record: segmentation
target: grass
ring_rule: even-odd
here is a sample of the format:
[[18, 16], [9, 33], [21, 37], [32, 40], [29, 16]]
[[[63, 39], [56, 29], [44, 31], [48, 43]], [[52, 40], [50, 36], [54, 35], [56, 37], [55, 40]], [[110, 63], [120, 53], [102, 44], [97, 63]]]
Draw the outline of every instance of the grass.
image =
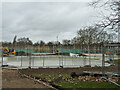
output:
[[114, 84], [110, 82], [100, 81], [79, 81], [78, 78], [72, 78], [70, 75], [66, 74], [56, 74], [48, 75], [44, 74], [40, 74], [38, 75], [33, 75], [31, 76], [38, 77], [41, 79], [41, 80], [49, 82], [50, 81], [52, 81], [60, 77], [63, 77], [61, 78], [63, 79], [58, 82], [54, 82], [52, 83], [63, 88], [120, 88]]
[[[55, 78], [54, 77], [53, 75], [47, 75], [42, 74], [38, 75], [34, 75], [32, 76], [41, 78], [41, 80], [47, 81], [51, 81]], [[56, 77], [57, 79], [57, 76]]]
[[114, 59], [115, 62], [120, 62], [120, 59]]
[[64, 88], [119, 88], [119, 87], [113, 84], [114, 83], [106, 82], [91, 82], [87, 81], [83, 82], [84, 81], [76, 82], [69, 82], [63, 81], [65, 82], [56, 83], [54, 84], [60, 86]]

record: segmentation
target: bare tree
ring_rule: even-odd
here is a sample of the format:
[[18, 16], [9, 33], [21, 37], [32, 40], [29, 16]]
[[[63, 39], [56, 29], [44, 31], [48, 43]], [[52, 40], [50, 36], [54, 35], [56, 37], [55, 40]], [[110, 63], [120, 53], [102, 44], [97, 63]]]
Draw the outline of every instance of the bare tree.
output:
[[84, 49], [87, 47], [91, 48], [91, 49], [95, 47], [93, 46], [98, 46], [102, 44], [102, 43], [106, 43], [113, 42], [116, 37], [115, 38], [116, 34], [117, 33], [109, 33], [106, 31], [102, 31], [102, 32], [98, 29], [100, 28], [92, 27], [88, 27], [81, 29], [77, 32], [77, 36], [72, 39], [71, 41], [74, 47], [75, 49], [75, 47], [79, 48]]
[[22, 37], [24, 38], [18, 38], [17, 41], [17, 45], [20, 47], [25, 48], [30, 45], [31, 46], [33, 44], [31, 40], [28, 38]]
[[40, 47], [45, 45], [45, 42], [41, 40], [39, 44], [40, 46]]
[[70, 45], [70, 40], [65, 39], [64, 41], [63, 39], [63, 45]]
[[16, 39], [17, 37], [16, 34], [13, 40], [13, 48], [14, 48], [16, 44]]
[[100, 23], [96, 24], [96, 26], [101, 27], [103, 31], [105, 28], [108, 28], [113, 30], [117, 32], [118, 32], [118, 25], [120, 22], [119, 15], [120, 11], [119, 13], [120, 9], [120, 0], [97, 0], [92, 2], [91, 1], [90, 5], [96, 8], [104, 7], [104, 9], [107, 9], [105, 10], [110, 11], [109, 15], [105, 16], [103, 16], [103, 19]]

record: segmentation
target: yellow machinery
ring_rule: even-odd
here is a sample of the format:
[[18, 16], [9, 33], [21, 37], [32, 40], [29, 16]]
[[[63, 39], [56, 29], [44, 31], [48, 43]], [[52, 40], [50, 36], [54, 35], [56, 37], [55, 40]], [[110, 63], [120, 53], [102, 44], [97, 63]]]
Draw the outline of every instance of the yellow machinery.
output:
[[16, 53], [14, 49], [9, 49], [9, 54], [15, 55], [15, 53]]
[[3, 54], [3, 56], [14, 55], [16, 54], [14, 53], [16, 53], [14, 49], [8, 49], [8, 47], [1, 47]]

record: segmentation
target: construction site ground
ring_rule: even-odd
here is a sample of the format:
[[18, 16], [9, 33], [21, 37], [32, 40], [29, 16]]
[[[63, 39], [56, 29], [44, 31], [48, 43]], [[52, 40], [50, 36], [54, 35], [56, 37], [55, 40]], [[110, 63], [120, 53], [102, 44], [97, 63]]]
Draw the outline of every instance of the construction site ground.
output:
[[2, 88], [47, 88], [49, 90], [50, 89], [51, 90], [50, 87], [44, 85], [39, 83], [35, 82], [34, 81], [27, 78], [23, 77], [19, 74], [19, 70], [4, 69], [2, 69]]
[[[46, 68], [30, 69], [13, 69], [3, 68], [2, 71], [2, 88], [46, 88], [53, 89], [49, 87], [39, 83], [34, 82], [34, 81], [27, 78], [21, 76], [21, 74], [29, 75], [36, 74], [71, 74], [72, 72], [76, 72], [78, 74], [84, 71], [95, 72], [101, 72], [101, 67], [82, 67], [78, 68]], [[110, 66], [105, 68], [105, 71], [108, 72], [118, 72], [118, 67], [117, 62], [115, 66]]]

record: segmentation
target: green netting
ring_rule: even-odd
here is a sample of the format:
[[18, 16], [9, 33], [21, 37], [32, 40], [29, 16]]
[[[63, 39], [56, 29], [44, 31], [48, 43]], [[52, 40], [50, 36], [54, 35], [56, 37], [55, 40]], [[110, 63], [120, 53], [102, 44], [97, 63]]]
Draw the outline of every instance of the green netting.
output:
[[[88, 49], [58, 49], [56, 50], [60, 53], [80, 53], [80, 54], [84, 53], [88, 53]], [[35, 49], [13, 49], [17, 52], [18, 52], [22, 51], [26, 53], [40, 53], [40, 51], [38, 51]], [[90, 49], [90, 53], [102, 53], [102, 50], [100, 49]], [[104, 54], [105, 53], [108, 51], [113, 53], [114, 54], [118, 53], [117, 52], [116, 50], [109, 49], [105, 49], [107, 50], [104, 50]], [[45, 53], [45, 52], [44, 51], [44, 53]]]
[[82, 53], [80, 49], [58, 49], [58, 52], [61, 53]]
[[[59, 53], [88, 53], [89, 51], [88, 49], [57, 49]], [[102, 53], [102, 50], [100, 49], [91, 49], [90, 48], [90, 53]], [[116, 51], [111, 49], [108, 49], [104, 50], [104, 54], [105, 53], [108, 51], [112, 53], [112, 54], [116, 54]]]
[[15, 52], [19, 52], [22, 51], [26, 53], [33, 53], [37, 52], [33, 49], [15, 49], [14, 48]]

